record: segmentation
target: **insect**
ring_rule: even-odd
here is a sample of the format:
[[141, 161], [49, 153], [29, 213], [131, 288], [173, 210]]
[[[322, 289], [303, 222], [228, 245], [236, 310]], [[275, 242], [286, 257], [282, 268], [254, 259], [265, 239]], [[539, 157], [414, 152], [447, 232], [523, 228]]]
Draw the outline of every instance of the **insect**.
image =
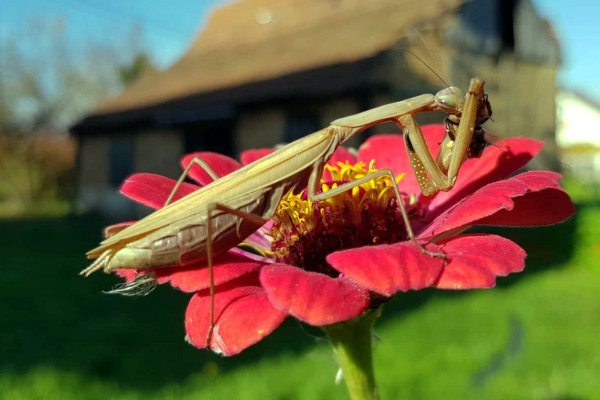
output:
[[[408, 155], [423, 194], [430, 195], [440, 190], [447, 191], [453, 187], [460, 167], [466, 157], [481, 155], [484, 132], [481, 126], [491, 115], [490, 104], [483, 90], [484, 82], [474, 77], [465, 96], [457, 87], [449, 87], [435, 94], [425, 94], [406, 100], [386, 105], [355, 115], [333, 121], [330, 126], [289, 144], [271, 154], [219, 179], [204, 161], [196, 159], [187, 167], [163, 208], [107, 238], [96, 248], [87, 253], [88, 258], [98, 258], [80, 274], [86, 276], [101, 269], [108, 273], [118, 269], [146, 269], [186, 264], [208, 260], [211, 300], [211, 328], [214, 314], [214, 285], [212, 266], [214, 257], [236, 246], [271, 218], [283, 196], [293, 189], [296, 194], [307, 188], [309, 199], [314, 202], [325, 200], [380, 176], [389, 175], [397, 198], [402, 198], [391, 169], [384, 168], [324, 193], [318, 193], [323, 167], [342, 143], [357, 133], [382, 122], [394, 121], [403, 131]], [[415, 114], [429, 111], [445, 111], [449, 116], [445, 119], [446, 133], [436, 161], [428, 149], [422, 131], [414, 119]], [[201, 189], [175, 202], [169, 202], [195, 163], [204, 168], [215, 180]], [[441, 258], [445, 255], [428, 252], [415, 238], [402, 201], [398, 201], [408, 236], [424, 253]]]

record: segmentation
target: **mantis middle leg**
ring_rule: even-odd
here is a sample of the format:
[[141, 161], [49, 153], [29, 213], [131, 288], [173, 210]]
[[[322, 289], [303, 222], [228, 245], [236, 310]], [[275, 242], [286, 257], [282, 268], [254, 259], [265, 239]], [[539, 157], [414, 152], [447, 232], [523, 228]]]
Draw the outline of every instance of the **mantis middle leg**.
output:
[[380, 170], [365, 175], [365, 176], [354, 181], [345, 183], [327, 191], [328, 192], [317, 193], [318, 186], [315, 179], [309, 183], [308, 194], [309, 201], [317, 202], [322, 201], [343, 193], [353, 188], [376, 178], [387, 175], [394, 189], [398, 205], [400, 209], [401, 213], [409, 239], [417, 245], [421, 252], [430, 256], [435, 257], [446, 258], [446, 255], [442, 253], [434, 253], [426, 250], [416, 238], [412, 229], [397, 183], [391, 170], [386, 168]]
[[177, 191], [185, 179], [188, 175], [194, 165], [198, 165], [206, 172], [207, 172], [214, 181], [218, 180], [220, 178], [210, 167], [205, 161], [198, 157], [194, 157], [185, 169], [177, 182], [168, 198], [165, 203], [163, 207], [169, 205]]

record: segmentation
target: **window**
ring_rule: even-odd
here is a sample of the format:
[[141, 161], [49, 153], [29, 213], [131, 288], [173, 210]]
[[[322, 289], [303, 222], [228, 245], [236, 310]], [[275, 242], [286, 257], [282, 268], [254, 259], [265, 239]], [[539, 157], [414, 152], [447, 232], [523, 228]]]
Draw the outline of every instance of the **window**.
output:
[[135, 152], [135, 134], [130, 134], [128, 135], [120, 135], [111, 137], [110, 148], [110, 161], [109, 180], [112, 187], [120, 187], [125, 178], [126, 178], [133, 173]]
[[319, 123], [318, 118], [309, 116], [295, 116], [293, 115], [288, 117], [286, 125], [285, 137], [285, 141], [289, 143], [299, 139], [318, 130], [319, 130]]

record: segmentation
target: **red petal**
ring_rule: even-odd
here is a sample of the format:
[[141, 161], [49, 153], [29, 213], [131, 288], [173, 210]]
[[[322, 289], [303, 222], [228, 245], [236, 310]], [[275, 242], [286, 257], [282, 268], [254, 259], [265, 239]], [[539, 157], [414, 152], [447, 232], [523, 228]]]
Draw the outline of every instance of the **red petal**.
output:
[[[123, 184], [120, 190], [122, 194], [132, 199], [155, 209], [159, 209], [163, 207], [170, 194], [175, 186], [176, 181], [166, 177], [154, 174], [144, 173], [140, 173], [129, 176]], [[198, 186], [184, 182], [179, 188], [172, 200], [173, 202], [199, 189]]]
[[250, 245], [256, 249], [263, 252], [271, 250], [271, 244], [272, 238], [265, 233], [270, 231], [273, 225], [273, 221], [269, 220], [267, 223], [244, 240], [244, 242]]
[[[407, 173], [400, 183], [400, 190], [406, 194], [420, 193], [420, 189], [410, 163], [408, 159], [404, 142], [403, 135], [393, 134], [371, 136], [359, 149], [358, 156], [358, 160], [368, 164], [373, 158], [375, 161], [375, 167], [379, 169], [386, 168], [390, 168], [395, 175]], [[422, 130], [428, 146], [435, 159], [439, 146], [445, 132], [444, 126], [440, 124], [424, 125]]]
[[[357, 283], [379, 293], [390, 296], [399, 291], [417, 290], [433, 285], [442, 270], [443, 262], [441, 258], [423, 254], [413, 242], [408, 241], [391, 245], [384, 245], [358, 248], [340, 251], [330, 254], [327, 258], [328, 263]], [[439, 253], [441, 249], [435, 245], [427, 244], [426, 249], [433, 252]]]
[[513, 178], [526, 183], [531, 191], [525, 195], [514, 199], [514, 206], [512, 210], [501, 210], [488, 217], [477, 221], [477, 225], [528, 227], [533, 226], [550, 225], [564, 221], [575, 213], [575, 207], [568, 194], [560, 188], [557, 182], [560, 178], [559, 174], [546, 171], [535, 171], [518, 175]]
[[[223, 177], [241, 168], [241, 165], [235, 160], [227, 156], [218, 153], [208, 152], [195, 152], [184, 156], [181, 160], [181, 165], [184, 170], [189, 165], [193, 158], [198, 157], [205, 161], [218, 177]], [[202, 169], [199, 165], [194, 165], [190, 171], [189, 176], [190, 177], [202, 185], [207, 185], [213, 181], [209, 174]]]
[[327, 325], [356, 317], [363, 313], [369, 305], [369, 294], [366, 289], [346, 279], [332, 278], [320, 273], [308, 272], [292, 266], [276, 264], [262, 268], [260, 275], [260, 280], [272, 303], [281, 309], [301, 320], [315, 326]]
[[[272, 305], [263, 289], [259, 285], [257, 273], [248, 275], [217, 288], [214, 298], [215, 322], [211, 337], [210, 350], [229, 356], [237, 354], [253, 344], [261, 340], [275, 330], [288, 315]], [[186, 311], [185, 324], [188, 339], [195, 347], [206, 348], [206, 340], [210, 323], [210, 295], [207, 289], [195, 294], [190, 301]]]
[[430, 201], [428, 213], [432, 219], [453, 204], [482, 187], [488, 184], [505, 178], [526, 165], [531, 159], [537, 155], [543, 146], [543, 142], [528, 138], [519, 137], [507, 139], [501, 142], [502, 147], [488, 146], [480, 159], [470, 159], [464, 162], [460, 169], [455, 186], [449, 192], [440, 192]]
[[524, 261], [526, 257], [525, 251], [510, 240], [494, 235], [462, 235], [440, 244], [450, 260], [445, 266], [438, 280], [434, 286], [443, 289], [459, 289], [490, 288], [495, 285], [497, 276], [504, 276], [510, 273], [522, 271], [525, 265]]
[[[341, 146], [336, 149], [330, 160], [326, 163], [331, 166], [338, 167], [337, 163], [349, 163], [352, 165], [356, 163], [356, 157], [347, 149]], [[330, 171], [324, 170], [322, 179], [326, 182], [332, 181], [332, 177]]]
[[461, 230], [465, 227], [502, 209], [512, 210], [514, 205], [512, 198], [524, 195], [527, 191], [527, 186], [522, 182], [511, 180], [506, 180], [493, 183], [482, 188], [469, 197], [460, 202], [454, 207], [437, 217], [433, 222], [423, 233], [419, 234], [419, 238], [430, 238], [452, 230]]
[[[243, 251], [238, 249], [231, 249], [231, 250], [215, 258], [213, 266], [214, 282], [215, 287], [261, 268], [265, 263], [263, 258]], [[208, 266], [206, 261], [183, 267], [177, 267], [157, 268], [155, 271], [159, 285], [169, 281], [173, 287], [185, 292], [193, 292], [211, 287], [210, 286], [210, 279]]]
[[274, 152], [274, 149], [266, 148], [260, 149], [255, 149], [244, 151], [242, 152], [240, 157], [241, 161], [244, 166], [256, 161]]
[[108, 226], [104, 228], [103, 232], [103, 236], [105, 239], [136, 223], [138, 221], [126, 221], [128, 222], [123, 222], [111, 225]]
[[[471, 225], [492, 224], [502, 226], [524, 226], [545, 225], [562, 221], [574, 213], [574, 207], [567, 196], [559, 187], [556, 181], [560, 178], [559, 174], [547, 171], [537, 171], [524, 173], [506, 180], [492, 183], [480, 189], [472, 195], [459, 202], [456, 206], [441, 215], [419, 236], [427, 239], [443, 234], [447, 237], [454, 232], [460, 231]], [[504, 211], [500, 216], [495, 216], [499, 211]], [[509, 215], [516, 211], [515, 218]], [[544, 197], [548, 195], [548, 202]], [[519, 209], [515, 210], [518, 205]]]
[[337, 166], [337, 162], [355, 164], [358, 158], [351, 152], [343, 146], [339, 146], [335, 151], [331, 158], [327, 163], [332, 166]]
[[138, 276], [138, 271], [133, 269], [119, 269], [115, 271], [117, 275], [124, 278], [126, 283], [128, 283]]

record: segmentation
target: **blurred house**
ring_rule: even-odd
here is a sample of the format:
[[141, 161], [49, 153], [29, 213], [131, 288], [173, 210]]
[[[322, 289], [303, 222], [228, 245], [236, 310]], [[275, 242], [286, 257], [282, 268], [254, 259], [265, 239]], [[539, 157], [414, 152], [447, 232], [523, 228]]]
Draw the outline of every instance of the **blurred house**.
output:
[[578, 179], [586, 183], [600, 183], [600, 136], [597, 131], [600, 124], [600, 105], [584, 95], [575, 92], [559, 91], [556, 98], [557, 110], [557, 125], [556, 140], [560, 150], [560, 157], [566, 171]]
[[[179, 157], [186, 152], [209, 150], [237, 156], [243, 149], [265, 147], [294, 140], [328, 125], [330, 121], [390, 102], [425, 93], [434, 93], [445, 86], [424, 64], [405, 50], [410, 50], [458, 87], [466, 88], [471, 77], [478, 76], [485, 79], [496, 122], [485, 127], [499, 136], [525, 135], [545, 139], [548, 143], [541, 165], [557, 169], [554, 141], [555, 121], [555, 80], [560, 59], [559, 48], [548, 22], [539, 17], [529, 0], [480, 0], [463, 4], [463, 0], [414, 1], [410, 0], [371, 0], [367, 2], [352, 0], [241, 0], [215, 9], [206, 27], [184, 56], [168, 70], [150, 73], [133, 84], [118, 97], [103, 104], [72, 128], [80, 140], [78, 189], [80, 201], [92, 208], [128, 212], [123, 199], [114, 195], [124, 177], [134, 172], [153, 172], [176, 178], [180, 175]], [[394, 125], [384, 123], [349, 144], [356, 147], [369, 133], [398, 131]], [[443, 115], [418, 115], [420, 123], [443, 121]], [[414, 24], [437, 59], [433, 59], [413, 29]]]

